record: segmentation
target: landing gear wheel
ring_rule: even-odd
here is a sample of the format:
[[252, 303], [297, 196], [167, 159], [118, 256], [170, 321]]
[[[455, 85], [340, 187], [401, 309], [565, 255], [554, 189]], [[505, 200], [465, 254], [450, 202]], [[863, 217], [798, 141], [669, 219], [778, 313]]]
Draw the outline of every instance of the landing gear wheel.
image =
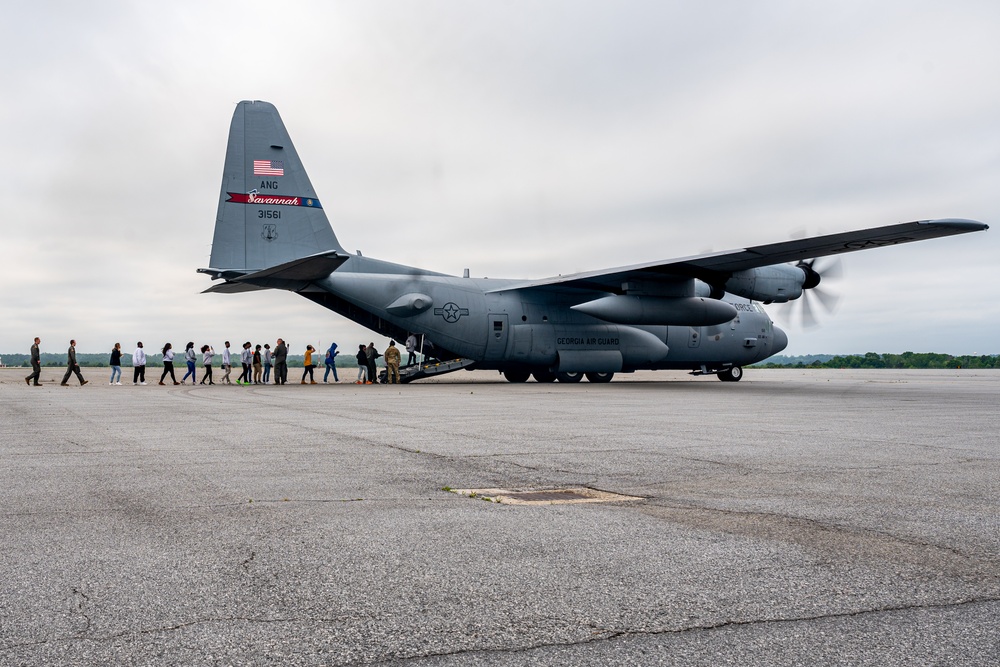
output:
[[579, 383], [583, 378], [583, 373], [577, 372], [560, 372], [556, 374], [556, 379], [562, 383]]
[[610, 372], [590, 372], [585, 374], [588, 381], [592, 383], [610, 383], [615, 373]]
[[527, 381], [530, 374], [528, 371], [514, 370], [507, 370], [502, 372], [508, 382], [515, 383], [523, 383]]
[[543, 383], [550, 383], [556, 381], [556, 375], [554, 372], [547, 370], [537, 370], [532, 372], [532, 376], [533, 376], [536, 382]]
[[733, 366], [716, 374], [720, 380], [726, 382], [737, 382], [741, 380], [743, 376], [743, 369], [739, 366]]

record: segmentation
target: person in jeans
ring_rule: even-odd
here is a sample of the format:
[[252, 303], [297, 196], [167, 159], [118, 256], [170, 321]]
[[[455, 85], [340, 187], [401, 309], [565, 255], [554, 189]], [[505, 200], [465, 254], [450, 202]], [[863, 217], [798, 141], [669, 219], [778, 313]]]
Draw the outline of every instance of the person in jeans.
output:
[[356, 357], [359, 368], [356, 384], [372, 384], [368, 379], [368, 358], [365, 346], [364, 344], [359, 344], [359, 350]]
[[264, 344], [263, 359], [263, 384], [268, 384], [270, 379], [272, 365], [272, 355], [269, 343]]
[[120, 343], [116, 343], [111, 353], [110, 358], [111, 375], [109, 385], [121, 385], [121, 348]]
[[189, 342], [186, 347], [185, 352], [185, 358], [187, 366], [187, 372], [183, 377], [181, 383], [184, 384], [189, 376], [191, 377], [193, 386], [196, 380], [196, 355], [193, 342]]
[[336, 357], [339, 353], [337, 343], [333, 342], [327, 351], [326, 355], [325, 364], [326, 368], [322, 382], [326, 383], [329, 375], [332, 372], [334, 378], [334, 382], [339, 382], [336, 367]]

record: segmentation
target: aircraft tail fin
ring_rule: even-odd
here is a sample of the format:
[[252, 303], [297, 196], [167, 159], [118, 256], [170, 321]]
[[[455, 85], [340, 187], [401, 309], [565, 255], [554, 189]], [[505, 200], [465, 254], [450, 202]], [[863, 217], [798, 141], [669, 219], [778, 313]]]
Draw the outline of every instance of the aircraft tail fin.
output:
[[237, 106], [231, 125], [210, 262], [211, 271], [219, 273], [230, 271], [247, 272], [259, 271], [326, 251], [343, 252], [279, 115], [273, 104], [260, 101], [242, 101]]

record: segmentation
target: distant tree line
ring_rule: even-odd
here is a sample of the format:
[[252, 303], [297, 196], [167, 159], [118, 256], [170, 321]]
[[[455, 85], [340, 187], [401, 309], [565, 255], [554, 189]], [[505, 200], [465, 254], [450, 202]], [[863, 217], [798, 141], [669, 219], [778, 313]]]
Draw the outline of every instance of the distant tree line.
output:
[[869, 369], [981, 369], [1000, 368], [1000, 355], [963, 355], [957, 356], [941, 353], [916, 353], [908, 351], [901, 354], [881, 354], [870, 352], [860, 355], [817, 355], [813, 357], [774, 357], [765, 362], [754, 365], [758, 368], [792, 368]]
[[[81, 367], [109, 367], [110, 353], [83, 353], [77, 352], [77, 360]], [[40, 358], [42, 367], [65, 367], [67, 362], [66, 352], [60, 353], [41, 353]], [[2, 354], [0, 357], [7, 366], [15, 366], [30, 367], [30, 354]], [[336, 359], [338, 367], [356, 366], [356, 361], [353, 355], [340, 354]], [[304, 355], [288, 355], [287, 363], [290, 368], [304, 366]], [[162, 354], [147, 354], [147, 367], [162, 367]], [[176, 368], [184, 368], [183, 350], [175, 351], [174, 363]], [[122, 353], [122, 367], [132, 367], [132, 353]], [[234, 368], [240, 368], [240, 357], [239, 350], [233, 350], [231, 354]], [[314, 353], [313, 361], [322, 368], [325, 352]], [[212, 365], [219, 368], [221, 362], [221, 352], [217, 352]], [[199, 352], [197, 362], [198, 368], [202, 368], [202, 357]]]

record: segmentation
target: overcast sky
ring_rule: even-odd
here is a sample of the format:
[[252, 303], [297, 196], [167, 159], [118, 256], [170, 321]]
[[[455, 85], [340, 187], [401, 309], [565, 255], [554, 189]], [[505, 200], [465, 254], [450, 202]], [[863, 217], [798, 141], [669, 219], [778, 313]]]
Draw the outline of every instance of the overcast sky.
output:
[[164, 343], [291, 340], [293, 351], [335, 340], [348, 350], [374, 335], [295, 294], [273, 291], [235, 295], [199, 294], [212, 283], [194, 270], [208, 264], [229, 125], [237, 101], [259, 98], [276, 104], [342, 245], [374, 257], [460, 275], [537, 278], [785, 240], [789, 237], [940, 217], [975, 218], [995, 227], [988, 232], [847, 255], [839, 310], [818, 329], [790, 330], [787, 354], [925, 351], [999, 353], [1000, 305], [994, 293], [1000, 245], [1000, 2], [978, 2], [718, 2], [456, 1], [444, 2], [41, 2], [7, 4], [0, 30], [0, 118], [3, 128], [0, 353], [26, 352], [34, 335], [43, 337], [42, 351], [62, 351], [72, 336], [84, 353]]

